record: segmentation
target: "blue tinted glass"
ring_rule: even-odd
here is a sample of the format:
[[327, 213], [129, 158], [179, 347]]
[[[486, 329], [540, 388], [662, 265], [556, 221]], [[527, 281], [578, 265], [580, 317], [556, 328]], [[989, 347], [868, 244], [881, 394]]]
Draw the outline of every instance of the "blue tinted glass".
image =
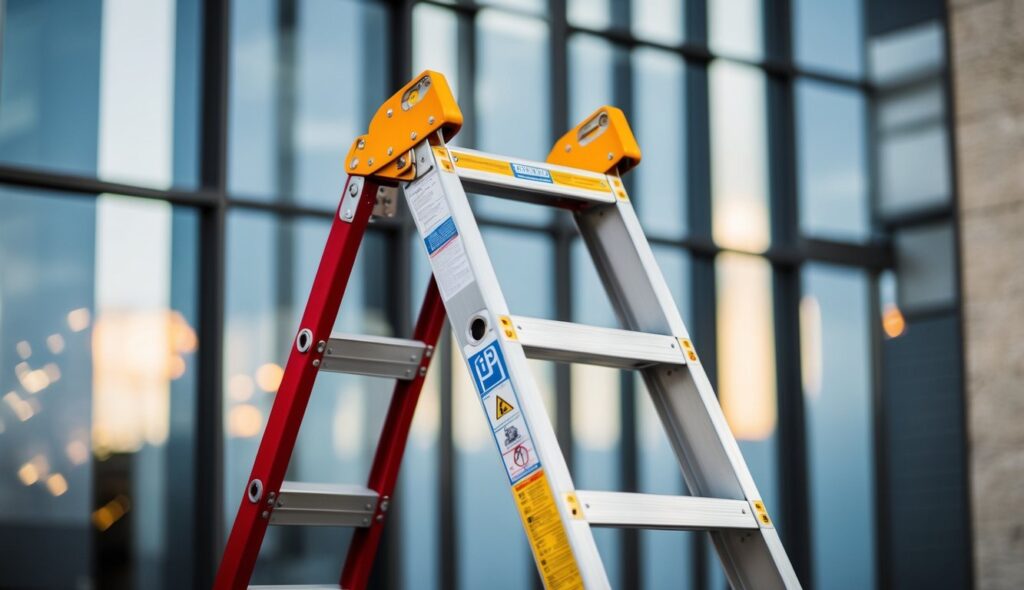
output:
[[[438, 71], [444, 75], [457, 101], [460, 94], [458, 73], [460, 58], [458, 47], [459, 38], [458, 33], [460, 26], [455, 13], [451, 10], [427, 4], [417, 4], [413, 9], [413, 72], [410, 77], [426, 69]], [[457, 135], [453, 143], [458, 143], [459, 137]]]
[[601, 106], [614, 103], [614, 89], [613, 70], [618, 51], [608, 42], [602, 38], [590, 35], [576, 34], [569, 39], [569, 108], [570, 125], [574, 125], [583, 120]]
[[[236, 211], [229, 215], [227, 253], [224, 400], [225, 515], [230, 527], [238, 505], [240, 491], [248, 476], [316, 270], [330, 224], [321, 218], [283, 221], [261, 212]], [[327, 483], [362, 483], [365, 479], [393, 384], [385, 380], [324, 372], [316, 381], [289, 467], [289, 479]], [[253, 579], [254, 583], [277, 584], [336, 578], [338, 553], [344, 550], [352, 531], [330, 527], [271, 528], [266, 536]], [[377, 271], [385, 254], [383, 238], [371, 232], [364, 241], [347, 289], [335, 329], [340, 332], [392, 335], [386, 316], [388, 294], [382, 289], [386, 278]], [[297, 541], [310, 549], [298, 553], [291, 549]]]
[[[508, 477], [498, 456], [494, 439], [477, 394], [467, 374], [465, 362], [459, 354], [452, 356], [453, 380], [452, 400], [457, 470], [456, 480], [459, 572], [460, 585], [467, 588], [506, 588], [510, 590], [528, 587], [534, 577], [531, 554], [511, 493]], [[513, 312], [531, 316], [550, 317], [553, 313], [552, 246], [534, 234], [491, 228], [486, 228], [483, 235], [508, 303]], [[552, 372], [534, 371], [534, 376], [540, 389], [553, 389]], [[496, 555], [503, 565], [500, 575], [495, 575]]]
[[345, 177], [341, 161], [354, 138], [365, 131], [373, 113], [390, 93], [387, 78], [386, 9], [381, 5], [350, 0], [303, 0], [286, 10], [275, 0], [236, 1], [232, 2], [228, 186], [235, 196], [265, 200], [280, 200], [334, 208]]
[[812, 554], [815, 587], [869, 588], [875, 586], [874, 507], [874, 478], [870, 332], [871, 324], [868, 278], [866, 272], [813, 264], [803, 270], [803, 297], [800, 304], [801, 354], [806, 422], [810, 493]]
[[859, 77], [863, 72], [864, 50], [862, 23], [863, 3], [859, 0], [832, 0], [825, 2], [818, 0], [794, 0], [792, 8], [793, 18], [793, 40], [795, 59], [803, 66], [814, 69], [830, 70], [836, 73]]
[[632, 31], [637, 37], [667, 44], [675, 44], [681, 42], [684, 36], [684, 20], [685, 2], [681, 0], [633, 0], [631, 4], [632, 14]]
[[0, 367], [0, 498], [0, 552], [4, 554], [0, 588], [148, 587], [166, 589], [191, 586], [193, 551], [177, 540], [192, 538], [191, 520], [176, 518], [181, 506], [195, 503], [191, 461], [181, 458], [193, 456], [197, 369], [196, 284], [198, 214], [161, 202], [106, 195], [98, 198], [6, 189], [0, 189]]
[[103, 2], [62, 2], [54, 0], [13, 0], [3, 4], [4, 27], [0, 87], [0, 161], [135, 184], [159, 187], [180, 186], [188, 187], [196, 185], [196, 132], [198, 128], [197, 1], [157, 0], [147, 4], [123, 0]]
[[801, 230], [806, 234], [836, 239], [865, 240], [870, 231], [867, 170], [866, 119], [865, 97], [857, 91], [807, 80], [799, 80], [796, 87], [798, 174]]
[[[551, 146], [550, 119], [548, 28], [542, 21], [506, 14], [492, 10], [484, 10], [477, 17], [476, 119], [477, 145], [481, 150], [514, 157], [544, 161]], [[481, 213], [503, 220], [544, 221], [550, 218], [550, 211], [546, 208], [486, 197], [474, 198], [473, 207]]]
[[729, 56], [752, 59], [759, 59], [763, 53], [763, 45], [762, 0], [707, 0], [709, 48], [714, 52]]
[[632, 172], [636, 179], [635, 188], [631, 197], [636, 206], [645, 231], [652, 235], [679, 237], [684, 233], [686, 225], [685, 104], [685, 64], [678, 55], [651, 49], [640, 49], [633, 52], [635, 106], [631, 120], [643, 154], [643, 163]]
[[609, 28], [612, 23], [611, 6], [620, 0], [567, 0], [567, 19], [573, 25], [595, 29], [602, 29]]

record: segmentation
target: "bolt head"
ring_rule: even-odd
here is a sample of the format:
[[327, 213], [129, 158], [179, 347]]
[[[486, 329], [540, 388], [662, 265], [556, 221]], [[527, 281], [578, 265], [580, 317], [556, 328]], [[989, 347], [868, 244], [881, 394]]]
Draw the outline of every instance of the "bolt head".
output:
[[412, 140], [416, 140], [417, 138], [417, 134], [416, 132], [412, 132], [410, 135], [410, 139]]
[[347, 220], [351, 219], [352, 217], [352, 211], [350, 210], [347, 210], [343, 211], [343, 218]]
[[435, 117], [433, 116], [429, 116], [428, 119], [428, 124], [433, 125], [435, 122]]
[[365, 146], [365, 140], [361, 139], [357, 141], [357, 149], [358, 149], [362, 150]]
[[386, 112], [386, 116], [390, 119], [393, 115], [393, 111], [392, 109], [388, 109]]
[[358, 193], [358, 186], [354, 183], [353, 183], [349, 185], [349, 194], [352, 196], [356, 196]]
[[372, 158], [371, 157], [368, 161], [368, 165], [371, 166], [375, 165], [374, 164], [374, 159]]
[[388, 147], [386, 152], [388, 156], [391, 156], [393, 153], [393, 147]]
[[564, 146], [564, 150], [566, 153], [571, 152], [572, 147], [571, 146], [570, 144], [567, 144]]
[[359, 161], [357, 158], [353, 158], [350, 163], [350, 169], [355, 169], [357, 166]]
[[612, 160], [614, 157], [613, 153], [609, 152], [607, 155], [607, 159], [610, 160]]

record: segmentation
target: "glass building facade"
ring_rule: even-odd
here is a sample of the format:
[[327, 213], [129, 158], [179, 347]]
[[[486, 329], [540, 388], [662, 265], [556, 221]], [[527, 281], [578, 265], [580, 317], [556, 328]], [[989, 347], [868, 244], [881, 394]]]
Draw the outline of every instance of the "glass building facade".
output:
[[[963, 587], [970, 579], [959, 331], [960, 317], [944, 4], [918, 1], [891, 6], [880, 0], [423, 0], [7, 0], [2, 6], [0, 82], [0, 588], [207, 588], [249, 472], [345, 177], [340, 158], [384, 98], [424, 67], [445, 72], [467, 120], [454, 144], [542, 161], [555, 138], [603, 103], [623, 108], [644, 152], [644, 162], [625, 179], [658, 259], [798, 574], [807, 588]], [[527, 544], [462, 360], [445, 344], [433, 364], [416, 417], [373, 585], [382, 588], [540, 588]], [[633, 374], [605, 368], [535, 362], [536, 374], [578, 488], [685, 494], [685, 484], [644, 386]], [[482, 231], [510, 306], [518, 314], [616, 327], [616, 317], [569, 216], [547, 209], [473, 196]], [[370, 378], [324, 374], [317, 381], [287, 478], [321, 482], [361, 482], [367, 474], [392, 384]], [[406, 210], [370, 226], [336, 330], [407, 337], [430, 272]], [[614, 587], [719, 589], [726, 585], [714, 551], [703, 533], [604, 529], [595, 534]], [[273, 527], [264, 544], [253, 583], [325, 583], [337, 579], [350, 530]]]

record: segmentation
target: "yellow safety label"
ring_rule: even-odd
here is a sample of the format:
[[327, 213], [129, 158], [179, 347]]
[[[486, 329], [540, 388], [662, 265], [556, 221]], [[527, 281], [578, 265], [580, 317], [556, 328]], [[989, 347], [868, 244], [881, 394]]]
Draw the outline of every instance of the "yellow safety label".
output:
[[433, 150], [442, 169], [447, 172], [453, 172], [453, 168], [451, 163], [448, 157], [448, 153], [446, 149], [442, 147], [432, 147]]
[[496, 420], [499, 420], [504, 417], [507, 413], [512, 411], [514, 408], [511, 403], [507, 401], [500, 396], [496, 396]]
[[566, 590], [583, 588], [583, 581], [565, 530], [560, 519], [554, 496], [549, 487], [544, 470], [540, 469], [514, 486], [514, 497], [527, 533], [528, 539], [545, 586], [549, 590]]
[[517, 334], [514, 326], [509, 316], [504, 315], [499, 317], [499, 320], [502, 327], [502, 332], [507, 340], [517, 340]]
[[684, 350], [684, 353], [689, 360], [690, 361], [695, 363], [698, 362], [698, 357], [692, 344], [689, 339], [680, 338], [678, 339]]
[[754, 499], [753, 504], [757, 518], [762, 528], [768, 528], [772, 527], [772, 522], [769, 516], [763, 501]]
[[509, 162], [490, 158], [453, 151], [452, 156], [455, 161], [457, 167], [467, 169], [480, 171], [509, 176], [513, 175]]
[[572, 173], [552, 170], [551, 175], [555, 184], [595, 191], [608, 192], [609, 187], [606, 181], [602, 178], [589, 177]]

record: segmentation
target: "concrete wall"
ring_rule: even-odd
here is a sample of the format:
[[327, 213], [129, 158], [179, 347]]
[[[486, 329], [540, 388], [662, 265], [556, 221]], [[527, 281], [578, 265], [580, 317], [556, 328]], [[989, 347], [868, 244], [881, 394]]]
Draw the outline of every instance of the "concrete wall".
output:
[[1024, 0], [949, 0], [959, 182], [959, 205], [961, 220], [962, 291], [964, 302], [967, 403], [976, 586], [981, 589], [1024, 588], [1024, 339]]

